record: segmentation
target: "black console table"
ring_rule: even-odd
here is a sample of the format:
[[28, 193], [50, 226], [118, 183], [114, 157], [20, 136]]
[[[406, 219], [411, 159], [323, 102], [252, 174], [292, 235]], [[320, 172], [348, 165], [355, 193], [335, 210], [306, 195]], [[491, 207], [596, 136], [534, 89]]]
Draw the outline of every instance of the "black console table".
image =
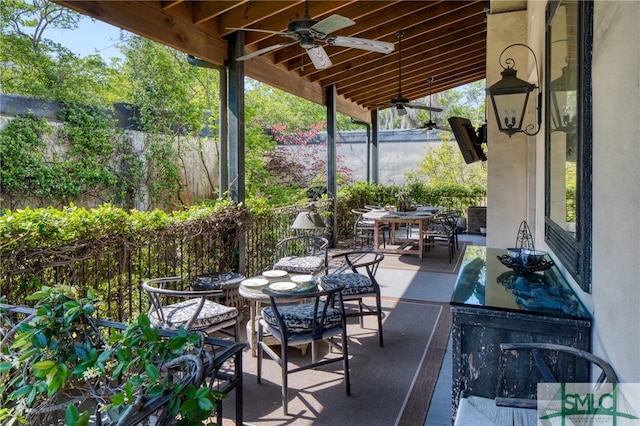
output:
[[[461, 393], [491, 398], [498, 396], [498, 384], [504, 391], [505, 377], [499, 377], [500, 342], [538, 342], [562, 344], [585, 350], [590, 350], [591, 317], [555, 265], [546, 271], [520, 274], [505, 266], [497, 259], [498, 255], [506, 254], [506, 250], [472, 246], [467, 246], [460, 272], [451, 299], [452, 323], [452, 408], [455, 415]], [[531, 359], [522, 359], [517, 361], [517, 370], [511, 375], [509, 389], [519, 397], [534, 397], [539, 379], [535, 373], [536, 367]], [[558, 358], [555, 368], [563, 372], [564, 381], [588, 377], [588, 365]]]

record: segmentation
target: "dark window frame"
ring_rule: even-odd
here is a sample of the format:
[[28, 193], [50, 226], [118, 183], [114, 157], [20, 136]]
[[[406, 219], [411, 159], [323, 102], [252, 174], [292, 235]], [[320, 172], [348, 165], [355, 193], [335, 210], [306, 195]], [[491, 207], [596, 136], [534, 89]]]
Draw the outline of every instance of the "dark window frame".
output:
[[593, 141], [592, 120], [593, 111], [592, 102], [592, 62], [593, 40], [593, 1], [578, 1], [578, 64], [582, 65], [578, 67], [577, 126], [577, 167], [576, 228], [575, 235], [568, 232], [551, 218], [551, 204], [550, 145], [552, 128], [550, 93], [551, 72], [550, 65], [552, 44], [551, 39], [551, 22], [562, 0], [550, 0], [547, 5], [546, 19], [545, 104], [545, 150], [546, 154], [545, 175], [545, 241], [558, 260], [578, 284], [583, 291], [590, 293], [592, 282], [592, 150]]

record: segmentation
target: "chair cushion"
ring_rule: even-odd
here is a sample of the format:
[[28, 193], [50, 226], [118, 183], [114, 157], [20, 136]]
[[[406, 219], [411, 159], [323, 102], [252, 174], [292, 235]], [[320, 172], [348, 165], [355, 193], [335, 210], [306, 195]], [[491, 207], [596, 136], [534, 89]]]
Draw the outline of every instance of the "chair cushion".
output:
[[[176, 329], [181, 326], [185, 326], [192, 317], [199, 304], [199, 298], [192, 298], [174, 304], [163, 306], [162, 309], [167, 323], [163, 325], [155, 310], [149, 313], [149, 320], [153, 326], [161, 326], [173, 329]], [[191, 330], [201, 330], [237, 317], [239, 311], [233, 307], [229, 307], [207, 300], [204, 305], [197, 318], [191, 326]]]
[[[279, 306], [278, 310], [287, 328], [288, 332], [297, 334], [306, 333], [313, 331], [313, 319], [314, 303], [306, 303], [304, 304], [298, 304]], [[325, 330], [341, 326], [342, 316], [339, 310], [331, 307], [330, 306], [327, 310], [323, 326]], [[271, 306], [267, 306], [262, 309], [262, 318], [272, 327], [278, 327], [278, 322]], [[322, 313], [318, 312], [318, 319]]]
[[337, 284], [344, 283], [345, 287], [342, 292], [344, 296], [353, 295], [375, 293], [375, 287], [370, 278], [362, 274], [354, 273], [343, 273], [339, 274], [332, 274], [321, 277], [321, 285], [326, 284]]
[[287, 256], [289, 257], [284, 257], [278, 260], [274, 266], [274, 269], [287, 271], [293, 273], [303, 273], [312, 274], [321, 270], [324, 266], [324, 258], [317, 256], [305, 256], [301, 257], [293, 256]]
[[436, 234], [447, 235], [451, 233], [452, 229], [448, 226], [444, 224], [438, 223], [434, 223], [436, 224], [431, 224], [427, 226], [425, 230], [423, 232], [427, 234]]
[[468, 425], [481, 426], [510, 426], [514, 425], [527, 426], [533, 426], [538, 424], [537, 413], [536, 409], [527, 409], [511, 407], [497, 407], [494, 399], [472, 396], [466, 398], [462, 398], [459, 403], [454, 426], [464, 426]]

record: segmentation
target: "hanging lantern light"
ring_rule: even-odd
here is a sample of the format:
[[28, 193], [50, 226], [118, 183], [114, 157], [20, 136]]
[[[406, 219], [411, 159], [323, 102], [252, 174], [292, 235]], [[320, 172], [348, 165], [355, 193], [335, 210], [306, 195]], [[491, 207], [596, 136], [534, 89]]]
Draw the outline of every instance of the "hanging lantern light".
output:
[[[490, 87], [485, 90], [491, 99], [498, 125], [500, 131], [511, 136], [516, 133], [522, 132], [530, 136], [537, 134], [540, 130], [541, 118], [541, 100], [542, 94], [539, 90], [539, 86], [517, 78], [517, 72], [514, 68], [515, 62], [512, 58], [507, 58], [504, 62], [507, 66], [502, 65], [502, 56], [506, 50], [514, 46], [524, 46], [533, 54], [536, 68], [536, 74], [538, 74], [537, 60], [534, 53], [528, 46], [521, 44], [513, 44], [504, 49], [500, 55], [500, 64], [503, 69], [502, 74], [502, 79]], [[529, 124], [523, 127], [523, 123], [529, 95], [534, 90], [538, 90], [537, 106], [538, 114], [537, 130], [533, 132], [535, 125]]]

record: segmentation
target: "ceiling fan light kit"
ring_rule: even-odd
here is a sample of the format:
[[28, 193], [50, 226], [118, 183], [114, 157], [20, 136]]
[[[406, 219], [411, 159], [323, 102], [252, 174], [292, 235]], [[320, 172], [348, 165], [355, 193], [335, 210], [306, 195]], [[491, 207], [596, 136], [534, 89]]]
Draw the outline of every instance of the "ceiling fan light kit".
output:
[[330, 35], [334, 32], [356, 24], [354, 21], [346, 17], [334, 14], [320, 21], [310, 19], [308, 0], [305, 4], [305, 15], [300, 19], [289, 22], [286, 32], [246, 28], [228, 28], [234, 30], [261, 32], [291, 38], [296, 41], [290, 42], [284, 42], [256, 50], [235, 59], [239, 61], [244, 61], [271, 51], [298, 43], [301, 47], [305, 49], [316, 69], [323, 69], [332, 65], [330, 58], [320, 43], [324, 43], [328, 45], [366, 50], [385, 54], [390, 53], [394, 50], [394, 44], [386, 42], [361, 38]]

